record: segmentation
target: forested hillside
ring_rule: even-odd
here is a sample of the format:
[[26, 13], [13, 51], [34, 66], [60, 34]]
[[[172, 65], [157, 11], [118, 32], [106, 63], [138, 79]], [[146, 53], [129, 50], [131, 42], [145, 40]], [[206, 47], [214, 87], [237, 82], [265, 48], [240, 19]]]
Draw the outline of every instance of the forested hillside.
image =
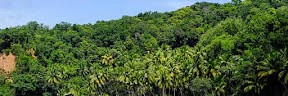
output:
[[136, 16], [124, 16], [120, 20], [102, 21], [98, 21], [94, 24], [83, 24], [85, 25], [72, 24], [64, 22], [57, 24], [52, 28], [45, 26], [34, 21], [22, 26], [13, 27], [0, 30], [0, 49], [1, 53], [17, 55], [16, 71], [11, 72], [1, 71], [0, 82], [0, 96], [57, 96], [96, 96], [100, 95], [121, 96], [212, 96], [288, 96], [288, 0], [234, 0], [230, 3], [222, 4], [202, 2], [171, 12], [160, 13], [156, 12], [151, 12], [141, 13]]

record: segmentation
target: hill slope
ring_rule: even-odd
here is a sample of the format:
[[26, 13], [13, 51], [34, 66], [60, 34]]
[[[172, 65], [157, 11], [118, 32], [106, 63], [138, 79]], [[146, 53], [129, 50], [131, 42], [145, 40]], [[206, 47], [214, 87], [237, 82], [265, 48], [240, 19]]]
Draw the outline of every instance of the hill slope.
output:
[[[140, 13], [139, 15], [131, 17], [125, 16], [119, 20], [103, 21], [99, 21], [95, 24], [88, 24], [80, 25], [63, 22], [50, 29], [44, 25], [36, 22], [29, 22], [27, 25], [9, 28], [0, 30], [0, 50], [7, 53], [12, 52], [17, 58], [16, 71], [6, 75], [12, 78], [12, 82], [8, 82], [4, 74], [0, 78], [0, 95], [19, 95], [36, 96], [43, 95], [47, 96], [62, 95], [84, 96], [103, 95], [166, 95], [176, 96], [183, 95], [201, 96], [205, 95], [216, 96], [234, 95], [239, 96], [283, 96], [287, 95], [288, 69], [288, 59], [287, 55], [288, 39], [288, 2], [285, 0], [248, 0], [241, 2], [241, 0], [233, 0], [233, 3], [221, 4], [203, 2], [188, 6], [172, 12], [161, 13], [153, 12]], [[29, 52], [33, 49], [33, 53]]]

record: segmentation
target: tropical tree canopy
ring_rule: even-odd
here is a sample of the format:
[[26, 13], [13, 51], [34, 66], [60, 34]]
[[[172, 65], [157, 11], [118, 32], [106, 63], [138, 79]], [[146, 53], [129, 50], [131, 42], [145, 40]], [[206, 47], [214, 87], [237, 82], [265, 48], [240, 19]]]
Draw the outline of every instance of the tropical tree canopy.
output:
[[198, 2], [193, 5], [182, 8], [175, 11], [162, 13], [154, 12], [149, 12], [141, 13], [136, 16], [123, 16], [120, 20], [102, 21], [98, 21], [94, 24], [72, 24], [65, 22], [60, 23], [51, 28], [33, 21], [21, 26], [0, 29], [0, 47], [1, 53], [7, 53], [11, 52], [17, 56], [16, 70], [10, 73], [6, 73], [0, 66], [0, 96], [53, 96], [57, 95], [61, 96], [65, 95], [74, 96], [94, 96], [101, 95], [105, 96], [109, 95], [114, 96], [133, 96], [137, 95], [162, 96], [288, 96], [288, 4], [287, 0], [233, 0], [229, 3], [222, 4], [203, 2]]

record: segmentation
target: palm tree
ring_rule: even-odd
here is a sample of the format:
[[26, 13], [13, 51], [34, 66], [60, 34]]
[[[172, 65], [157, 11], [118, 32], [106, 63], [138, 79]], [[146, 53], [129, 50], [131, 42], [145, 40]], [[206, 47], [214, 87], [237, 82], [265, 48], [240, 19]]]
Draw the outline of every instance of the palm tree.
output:
[[157, 69], [155, 73], [156, 76], [155, 80], [156, 78], [156, 86], [158, 86], [161, 90], [162, 88], [162, 95], [165, 96], [166, 92], [165, 91], [166, 88], [171, 88], [169, 87], [173, 86], [172, 80], [173, 80], [169, 72], [169, 70], [166, 66], [160, 65], [158, 69]]
[[114, 63], [114, 61], [113, 57], [108, 55], [106, 55], [102, 56], [103, 60], [102, 58], [102, 64], [109, 65]]
[[81, 94], [79, 90], [76, 90], [81, 88], [77, 88], [77, 85], [72, 84], [68, 84], [68, 86], [69, 90], [68, 88], [69, 92], [63, 95], [66, 96], [71, 96], [69, 95], [76, 96], [80, 96]]
[[52, 70], [48, 70], [46, 74], [47, 78], [46, 76], [46, 81], [47, 79], [48, 83], [54, 84], [52, 85], [56, 84], [60, 84], [61, 80], [63, 77], [61, 76], [64, 76], [58, 73], [60, 72], [56, 72], [55, 69], [50, 69]]
[[89, 72], [89, 69], [87, 65], [88, 63], [83, 60], [81, 61], [80, 61], [78, 65], [79, 65], [78, 69], [79, 75], [83, 75], [84, 76], [88, 74], [89, 74], [90, 70]]
[[281, 70], [278, 75], [278, 76], [281, 81], [283, 86], [284, 86], [286, 92], [287, 91], [288, 91], [287, 87], [286, 86], [287, 82], [288, 84], [288, 61], [287, 54], [287, 50], [285, 47], [285, 49], [280, 51], [282, 55], [281, 56], [280, 58], [282, 59], [279, 59], [283, 61], [281, 61], [283, 64], [280, 69]]
[[102, 87], [103, 87], [105, 83], [108, 79], [106, 75], [101, 73], [96, 73], [98, 74], [91, 75], [89, 76], [90, 80], [90, 84], [92, 85], [92, 88], [97, 89], [98, 89], [98, 90], [101, 96], [102, 94], [103, 96], [102, 91]]
[[273, 74], [277, 72], [278, 71], [274, 68], [275, 66], [275, 65], [270, 63], [270, 60], [266, 59], [265, 60], [260, 62], [260, 65], [257, 66], [257, 70], [261, 71], [258, 73], [258, 75], [261, 79], [262, 78]]
[[257, 76], [251, 76], [251, 79], [253, 80], [245, 80], [244, 82], [246, 85], [246, 87], [244, 87], [244, 92], [248, 92], [251, 91], [255, 93], [260, 94], [261, 89], [263, 89], [266, 84], [266, 83], [261, 82], [260, 78], [257, 78]]
[[217, 84], [216, 82], [214, 89], [213, 88], [213, 93], [217, 95], [218, 96], [225, 96], [226, 94], [225, 86], [226, 87], [227, 87], [227, 83], [224, 81], [228, 78], [222, 77], [218, 82]]

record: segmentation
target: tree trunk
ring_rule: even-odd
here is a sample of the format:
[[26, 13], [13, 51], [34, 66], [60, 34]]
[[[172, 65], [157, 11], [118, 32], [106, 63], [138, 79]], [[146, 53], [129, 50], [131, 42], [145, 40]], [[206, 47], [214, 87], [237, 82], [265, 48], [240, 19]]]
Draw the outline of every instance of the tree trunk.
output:
[[194, 92], [195, 91], [192, 91], [193, 95], [194, 96], [196, 96]]
[[183, 96], [183, 93], [181, 88], [180, 91], [181, 96]]
[[165, 87], [163, 87], [162, 90], [162, 96], [165, 96]]
[[97, 90], [98, 89], [100, 95], [103, 95], [101, 90], [98, 86]]
[[170, 96], [171, 92], [171, 88], [167, 89], [170, 91], [168, 92]]
[[114, 85], [114, 90], [116, 90], [116, 96], [119, 96], [118, 92], [116, 87]]
[[204, 92], [205, 96], [208, 96], [207, 90], [204, 90]]
[[176, 96], [175, 95], [176, 88], [173, 89], [174, 92], [173, 93], [174, 95], [172, 96]]
[[282, 82], [283, 87], [284, 85], [285, 91], [287, 91], [287, 88], [284, 82]]
[[130, 88], [128, 88], [128, 96], [131, 96], [130, 92]]

